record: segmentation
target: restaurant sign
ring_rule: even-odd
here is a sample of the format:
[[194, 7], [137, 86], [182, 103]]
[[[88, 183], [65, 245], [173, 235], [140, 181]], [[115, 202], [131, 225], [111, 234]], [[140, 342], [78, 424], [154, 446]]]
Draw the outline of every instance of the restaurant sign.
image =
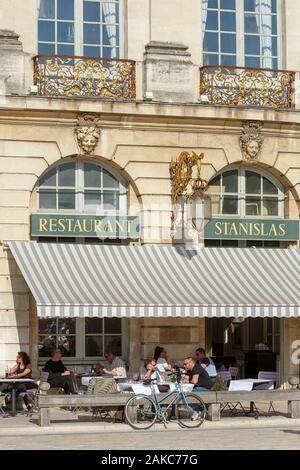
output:
[[140, 238], [140, 222], [138, 216], [125, 216], [97, 215], [89, 216], [81, 215], [33, 214], [31, 217], [31, 236], [60, 237], [87, 237], [110, 238]]
[[204, 235], [205, 239], [231, 239], [240, 240], [244, 239], [251, 240], [286, 240], [288, 241], [299, 240], [299, 220], [277, 219], [223, 219], [219, 218], [217, 219], [211, 219], [204, 228]]

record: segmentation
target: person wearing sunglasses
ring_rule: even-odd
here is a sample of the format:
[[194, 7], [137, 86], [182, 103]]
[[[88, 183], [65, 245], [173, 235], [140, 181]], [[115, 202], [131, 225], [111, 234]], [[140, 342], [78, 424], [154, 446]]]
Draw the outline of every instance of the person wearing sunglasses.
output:
[[122, 378], [126, 378], [126, 370], [125, 365], [121, 357], [118, 357], [115, 351], [108, 351], [104, 356], [108, 364], [106, 367], [101, 366], [101, 364], [97, 365], [97, 370], [98, 370], [103, 374], [108, 374], [113, 376], [114, 377]]

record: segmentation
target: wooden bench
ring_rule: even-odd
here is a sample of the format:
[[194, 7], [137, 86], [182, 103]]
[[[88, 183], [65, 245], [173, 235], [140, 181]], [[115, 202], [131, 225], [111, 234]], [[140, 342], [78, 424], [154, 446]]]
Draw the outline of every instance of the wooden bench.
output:
[[[248, 402], [276, 402], [280, 401], [287, 402], [288, 406], [288, 418], [300, 418], [300, 390], [277, 390], [236, 391], [208, 392], [200, 392], [196, 393], [207, 404], [207, 419], [211, 421], [219, 421], [221, 417], [220, 412], [221, 404], [227, 403]], [[51, 419], [49, 411], [53, 408], [84, 407], [88, 408], [99, 407], [124, 407], [129, 399], [134, 394], [130, 393], [123, 394], [103, 395], [50, 395], [42, 394], [38, 396], [39, 414], [39, 426], [50, 426]], [[169, 403], [172, 397], [168, 397], [163, 403]], [[136, 411], [133, 406], [131, 411], [134, 417]], [[161, 397], [165, 395], [161, 393]]]

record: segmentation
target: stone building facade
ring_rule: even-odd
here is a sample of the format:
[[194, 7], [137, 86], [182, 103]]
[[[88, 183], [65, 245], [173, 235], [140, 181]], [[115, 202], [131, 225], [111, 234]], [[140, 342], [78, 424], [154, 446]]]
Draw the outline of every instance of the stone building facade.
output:
[[[291, 86], [281, 98], [284, 102], [271, 105], [262, 101], [252, 105], [241, 102], [211, 102], [211, 94], [199, 92], [203, 61], [203, 8], [208, 8], [207, 3], [199, 0], [120, 0], [120, 49], [119, 58], [135, 61], [133, 96], [101, 96], [43, 93], [40, 84], [46, 78], [36, 74], [34, 57], [38, 52], [38, 16], [42, 1], [2, 0], [0, 8], [0, 257], [0, 370], [11, 364], [20, 349], [30, 352], [35, 370], [44, 362], [39, 356], [40, 335], [35, 301], [12, 254], [6, 245], [8, 241], [38, 240], [32, 234], [31, 215], [39, 212], [39, 185], [45, 173], [63, 162], [96, 163], [119, 177], [126, 187], [128, 214], [141, 217], [141, 237], [128, 243], [172, 245], [171, 222], [172, 217], [170, 163], [183, 152], [204, 153], [200, 175], [210, 183], [219, 173], [227, 170], [256, 172], [277, 185], [282, 195], [280, 220], [299, 220], [300, 198], [300, 128], [298, 72], [300, 68], [300, 60], [296, 45], [299, 37], [297, 19], [299, 8], [297, 0], [277, 1], [280, 68], [296, 72], [294, 76], [284, 75]], [[130, 318], [122, 320], [122, 354], [133, 370], [139, 366], [142, 360], [152, 355], [154, 347], [158, 344], [165, 346], [172, 360], [181, 360], [200, 346], [206, 346], [212, 355], [213, 342], [218, 356], [217, 344], [226, 343], [220, 355], [236, 356], [243, 368], [244, 351], [269, 338], [277, 353], [277, 366], [283, 384], [291, 374], [299, 375], [299, 366], [290, 362], [295, 340], [299, 339], [299, 318], [282, 318], [269, 327], [266, 319], [245, 320], [242, 326], [243, 344], [235, 345], [230, 321], [219, 319], [219, 324], [204, 318], [168, 318]], [[77, 354], [65, 360], [71, 364], [88, 366], [95, 361], [95, 357], [84, 354], [81, 324], [75, 332]], [[249, 122], [258, 124], [253, 154], [240, 144]], [[94, 128], [94, 133], [84, 146], [76, 130], [86, 115], [91, 116], [89, 126]], [[299, 231], [298, 236], [279, 242], [282, 248], [299, 249]], [[255, 329], [261, 332], [257, 338], [253, 337]], [[260, 94], [259, 83], [254, 93]], [[208, 197], [215, 194], [208, 189]], [[276, 277], [269, 282], [276, 283]]]

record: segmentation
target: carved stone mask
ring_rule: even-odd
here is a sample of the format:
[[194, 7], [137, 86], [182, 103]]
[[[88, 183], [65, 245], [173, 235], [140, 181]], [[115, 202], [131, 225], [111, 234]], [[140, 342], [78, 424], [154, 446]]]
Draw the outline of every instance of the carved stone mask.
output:
[[243, 125], [243, 131], [240, 137], [240, 142], [243, 158], [248, 161], [253, 161], [257, 160], [258, 156], [263, 144], [263, 138], [261, 134], [262, 124], [258, 122], [252, 121], [246, 121]]
[[98, 126], [98, 118], [93, 115], [84, 115], [78, 118], [78, 125], [75, 129], [75, 133], [77, 140], [79, 146], [83, 153], [88, 155], [93, 153], [99, 140], [100, 136], [100, 130]]

